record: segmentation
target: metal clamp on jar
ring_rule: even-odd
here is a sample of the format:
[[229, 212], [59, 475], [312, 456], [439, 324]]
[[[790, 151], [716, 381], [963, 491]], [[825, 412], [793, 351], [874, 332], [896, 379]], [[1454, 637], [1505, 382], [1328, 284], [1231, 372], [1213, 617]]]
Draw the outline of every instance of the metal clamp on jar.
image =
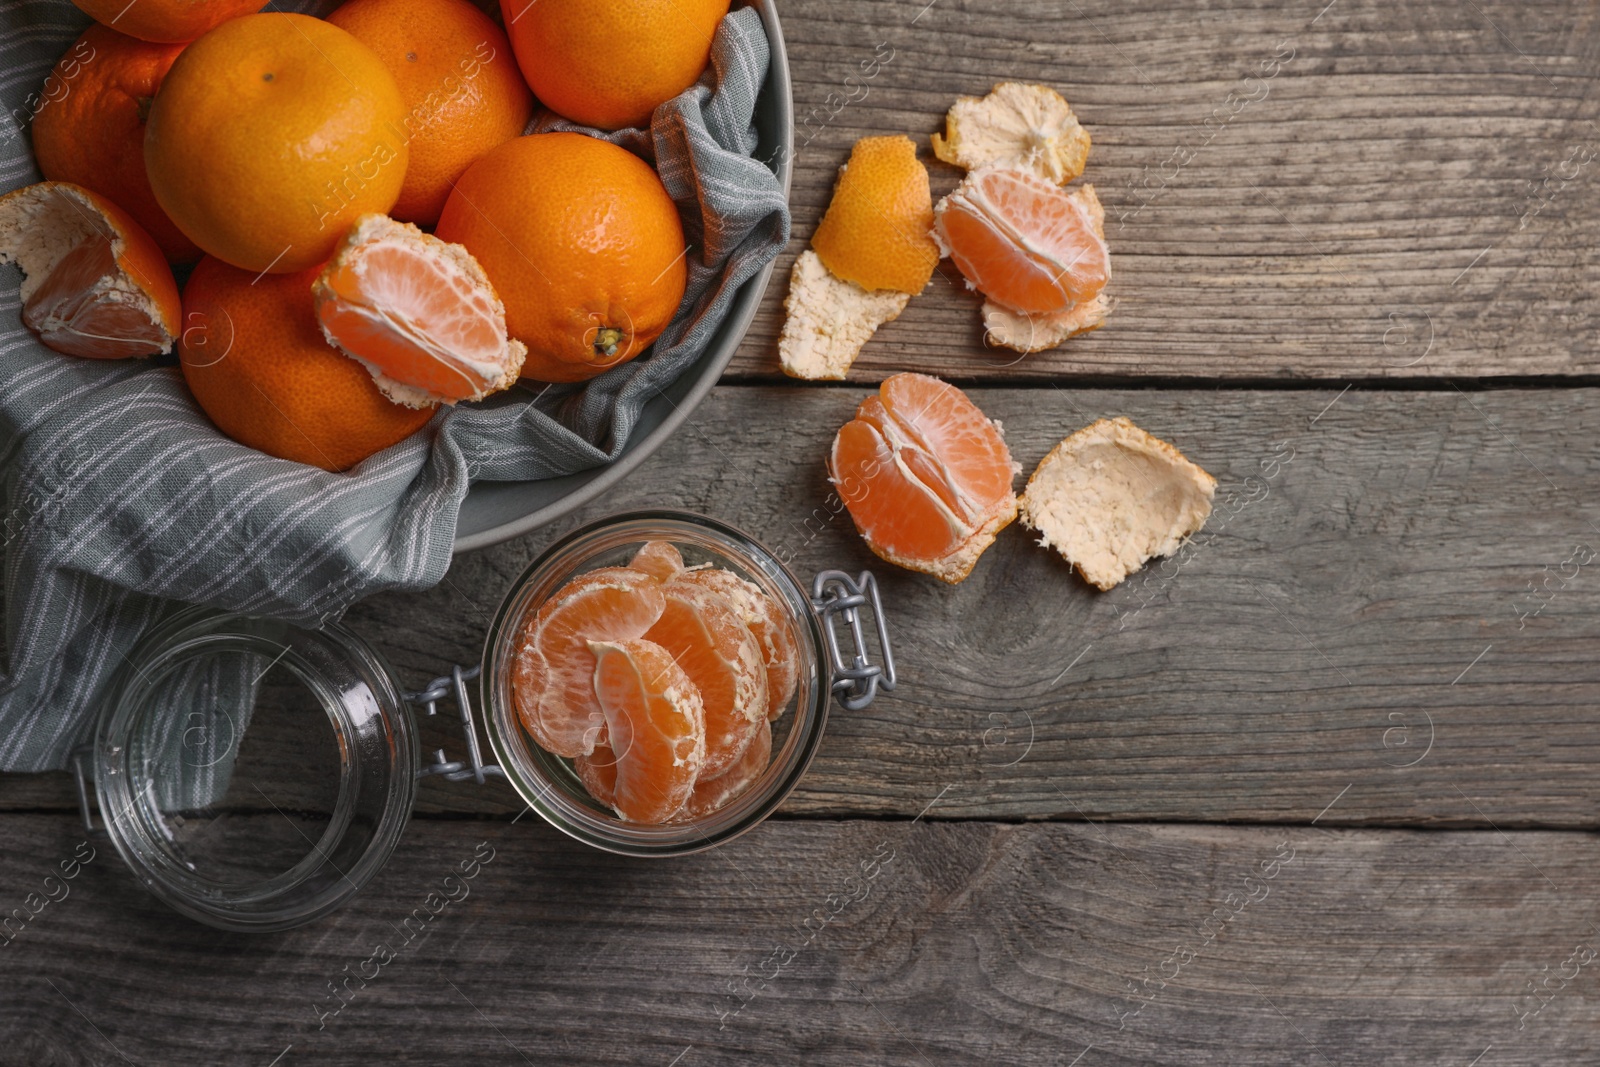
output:
[[[689, 512], [651, 511], [618, 515], [575, 531], [548, 547], [509, 588], [490, 625], [480, 666], [456, 667], [418, 692], [404, 692], [390, 666], [356, 634], [338, 624], [315, 629], [199, 608], [184, 610], [150, 633], [131, 653], [108, 693], [95, 740], [74, 757], [85, 826], [108, 837], [150, 892], [189, 917], [224, 929], [270, 931], [302, 925], [342, 905], [371, 879], [392, 854], [411, 815], [418, 779], [435, 774], [452, 781], [504, 779], [551, 825], [597, 848], [641, 857], [685, 854], [720, 845], [762, 822], [792, 792], [820, 744], [831, 696], [846, 710], [860, 710], [896, 681], [888, 630], [873, 575], [823, 571], [807, 589], [762, 544], [731, 526]], [[733, 571], [779, 604], [800, 652], [798, 685], [789, 709], [773, 723], [772, 761], [748, 790], [705, 817], [657, 826], [626, 823], [586, 793], [570, 762], [540, 749], [517, 721], [510, 680], [523, 620], [573, 577], [594, 568], [625, 565], [641, 542], [673, 542], [689, 565], [708, 564]], [[463, 731], [465, 759], [420, 754], [414, 708], [436, 715], [452, 700]], [[495, 763], [485, 763], [476, 730], [479, 708]], [[882, 662], [872, 662], [871, 630]]]

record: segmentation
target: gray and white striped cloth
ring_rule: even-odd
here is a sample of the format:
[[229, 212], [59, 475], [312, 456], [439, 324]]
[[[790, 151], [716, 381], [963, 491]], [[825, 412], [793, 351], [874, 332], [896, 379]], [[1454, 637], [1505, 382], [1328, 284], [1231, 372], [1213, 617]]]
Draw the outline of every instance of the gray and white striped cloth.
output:
[[[4, 628], [0, 681], [0, 771], [62, 769], [72, 746], [92, 735], [98, 697], [139, 636], [186, 603], [313, 624], [337, 616], [353, 602], [377, 590], [427, 588], [440, 580], [449, 566], [457, 515], [471, 479], [530, 480], [575, 473], [617, 457], [644, 404], [700, 356], [740, 286], [776, 256], [790, 233], [787, 203], [771, 168], [756, 159], [752, 116], [771, 56], [757, 12], [743, 8], [727, 16], [714, 42], [712, 67], [700, 84], [656, 110], [651, 130], [612, 138], [653, 161], [682, 213], [691, 250], [688, 291], [676, 317], [648, 355], [583, 385], [551, 388], [536, 400], [521, 390], [438, 414], [424, 430], [343, 474], [331, 474], [260, 454], [219, 434], [191, 399], [173, 360], [100, 362], [70, 358], [45, 349], [20, 323], [19, 271], [0, 268], [0, 498]], [[39, 181], [25, 129], [36, 94], [54, 63], [88, 23], [67, 0], [17, 0], [0, 7], [0, 190]], [[322, 15], [334, 4], [310, 2], [286, 6]]]

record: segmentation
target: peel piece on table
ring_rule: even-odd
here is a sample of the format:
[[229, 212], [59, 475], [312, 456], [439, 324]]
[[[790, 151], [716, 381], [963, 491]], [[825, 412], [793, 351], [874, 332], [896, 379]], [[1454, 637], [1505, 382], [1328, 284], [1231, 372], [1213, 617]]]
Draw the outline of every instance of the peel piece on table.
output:
[[105, 198], [82, 187], [64, 182], [41, 182], [0, 196], [0, 263], [17, 263], [25, 275], [20, 290], [23, 323], [48, 347], [70, 355], [106, 359], [171, 353], [179, 328], [182, 303], [170, 268], [156, 241], [125, 212]]
[[784, 373], [795, 378], [818, 380], [843, 380], [861, 350], [879, 326], [898, 317], [910, 301], [909, 294], [893, 290], [869, 291], [832, 275], [815, 252], [807, 249], [795, 260], [785, 304], [786, 316], [779, 342], [780, 365]]
[[934, 219], [928, 172], [916, 156], [915, 144], [903, 135], [862, 138], [855, 143], [847, 162], [842, 168], [828, 209], [813, 235], [811, 244], [831, 274], [868, 290], [892, 289], [913, 296], [926, 287], [939, 260], [939, 249], [929, 234]]
[[1019, 468], [1012, 460], [997, 424], [988, 420], [963, 392], [934, 377], [907, 373], [887, 378], [876, 395], [866, 397], [835, 438], [829, 464], [831, 479], [868, 547], [883, 559], [954, 584], [963, 580], [1000, 530], [1014, 519], [1018, 508], [1011, 484]]
[[312, 292], [319, 324], [328, 342], [367, 367], [379, 389], [394, 402], [415, 408], [482, 398], [516, 383], [527, 352], [524, 343], [508, 337], [505, 307], [481, 266], [465, 248], [428, 235], [413, 225], [373, 213], [361, 216], [313, 283]]
[[1042, 460], [1028, 482], [1021, 500], [1022, 522], [1040, 533], [1042, 545], [1055, 548], [1090, 584], [1109, 591], [1151, 558], [1168, 555], [1203, 526], [1211, 511], [1216, 480], [1166, 442], [1157, 439], [1123, 417], [1100, 420], [1064, 439]]
[[931, 135], [933, 151], [940, 160], [970, 170], [992, 166], [1023, 170], [1062, 186], [1082, 174], [1090, 151], [1090, 137], [1077, 120], [1066, 100], [1056, 91], [1043, 85], [1008, 82], [996, 85], [985, 97], [962, 97], [948, 110], [945, 135]]

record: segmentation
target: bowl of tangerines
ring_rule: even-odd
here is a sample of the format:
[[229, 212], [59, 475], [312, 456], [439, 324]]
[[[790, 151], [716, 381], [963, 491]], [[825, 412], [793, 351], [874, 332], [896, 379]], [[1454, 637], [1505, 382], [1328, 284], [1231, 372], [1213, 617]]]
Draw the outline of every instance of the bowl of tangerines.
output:
[[[690, 251], [680, 211], [651, 161], [603, 137], [606, 131], [649, 127], [653, 111], [700, 81], [730, 0], [537, 0], [348, 0], [319, 16], [261, 9], [260, 0], [73, 0], [93, 20], [22, 109], [41, 181], [0, 197], [0, 260], [21, 266], [21, 323], [67, 359], [175, 358], [190, 392], [217, 432], [280, 459], [343, 472], [408, 437], [454, 406], [526, 402], [553, 385], [571, 388], [645, 355], [684, 303]], [[645, 407], [623, 453], [606, 466], [541, 482], [481, 483], [470, 492], [458, 525], [458, 547], [474, 547], [523, 531], [594, 496], [649, 454], [714, 383], [753, 315], [771, 266], [742, 286], [703, 355]], [[769, 3], [759, 4], [772, 62], [754, 112], [760, 147], [786, 188], [790, 107], [781, 40]], [[525, 132], [545, 112], [585, 131]]]

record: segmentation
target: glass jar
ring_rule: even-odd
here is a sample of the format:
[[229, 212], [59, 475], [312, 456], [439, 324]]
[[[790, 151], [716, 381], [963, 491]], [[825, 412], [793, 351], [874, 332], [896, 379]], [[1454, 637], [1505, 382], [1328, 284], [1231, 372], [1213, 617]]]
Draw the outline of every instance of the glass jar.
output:
[[[183, 914], [223, 929], [268, 931], [302, 925], [340, 906], [363, 887], [390, 857], [411, 814], [418, 780], [435, 773], [456, 781], [501, 777], [552, 826], [594, 847], [634, 856], [678, 856], [723, 844], [760, 823], [792, 792], [820, 744], [831, 698], [856, 711], [895, 683], [892, 651], [873, 577], [825, 570], [806, 587], [761, 543], [729, 525], [684, 511], [646, 511], [615, 516], [577, 530], [552, 544], [513, 582], [492, 619], [480, 665], [454, 669], [419, 692], [406, 693], [385, 661], [355, 633], [337, 624], [315, 629], [199, 608], [186, 609], [152, 630], [131, 653], [109, 691], [94, 742], [74, 754], [86, 827], [109, 836], [120, 855], [150, 891]], [[624, 822], [587, 794], [569, 761], [543, 751], [522, 729], [511, 698], [510, 679], [521, 621], [574, 576], [598, 567], [622, 565], [648, 539], [674, 542], [689, 566], [712, 563], [754, 583], [780, 606], [800, 653], [797, 693], [773, 726], [772, 760], [752, 786], [721, 809], [691, 821], [651, 827]], [[433, 716], [453, 700], [463, 730], [465, 760], [420, 754], [414, 708]], [[483, 761], [469, 682], [475, 682], [495, 764]], [[867, 623], [875, 626], [880, 663], [874, 663]], [[96, 799], [104, 829], [93, 822]]]

